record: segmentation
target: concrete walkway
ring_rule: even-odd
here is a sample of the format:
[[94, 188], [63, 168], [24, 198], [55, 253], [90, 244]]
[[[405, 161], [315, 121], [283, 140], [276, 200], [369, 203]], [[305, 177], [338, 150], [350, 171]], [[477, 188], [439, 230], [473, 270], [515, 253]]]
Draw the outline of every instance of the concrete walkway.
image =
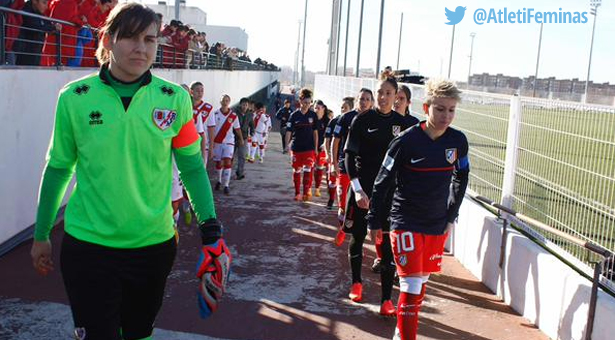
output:
[[[281, 153], [279, 133], [272, 132], [264, 164], [247, 164], [246, 179], [231, 182], [231, 195], [215, 192], [218, 213], [226, 227], [226, 239], [231, 246], [234, 257], [230, 286], [219, 311], [207, 320], [199, 319], [195, 298], [197, 281], [193, 275], [198, 253], [199, 241], [195, 226], [180, 225], [181, 235], [179, 251], [173, 271], [169, 278], [163, 307], [157, 321], [154, 339], [187, 340], [233, 339], [274, 340], [383, 339], [392, 339], [396, 320], [377, 316], [380, 297], [379, 277], [368, 269], [375, 253], [370, 245], [366, 247], [364, 272], [365, 302], [360, 304], [351, 303], [346, 296], [351, 282], [346, 254], [347, 242], [340, 249], [332, 244], [335, 233], [335, 213], [325, 209], [326, 197], [316, 198], [310, 203], [294, 202], [293, 197], [289, 158]], [[494, 296], [452, 257], [446, 256], [441, 275], [432, 275], [420, 320], [419, 339], [513, 340], [549, 339]], [[33, 271], [29, 257], [29, 244], [22, 245], [0, 259], [0, 339], [70, 339], [72, 323], [59, 271], [59, 245], [62, 235], [61, 226], [52, 234], [56, 271], [45, 278], [38, 277]]]

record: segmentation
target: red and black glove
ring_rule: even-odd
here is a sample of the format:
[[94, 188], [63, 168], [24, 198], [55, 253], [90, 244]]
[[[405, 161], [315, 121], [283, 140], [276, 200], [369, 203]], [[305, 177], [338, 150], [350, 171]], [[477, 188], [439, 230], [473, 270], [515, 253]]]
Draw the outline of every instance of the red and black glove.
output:
[[225, 291], [229, 276], [232, 258], [231, 254], [222, 237], [222, 225], [217, 219], [210, 219], [200, 224], [200, 228], [203, 245], [197, 267], [197, 276], [200, 280], [198, 292], [198, 302], [200, 314], [203, 319], [208, 317], [217, 310], [220, 299]]

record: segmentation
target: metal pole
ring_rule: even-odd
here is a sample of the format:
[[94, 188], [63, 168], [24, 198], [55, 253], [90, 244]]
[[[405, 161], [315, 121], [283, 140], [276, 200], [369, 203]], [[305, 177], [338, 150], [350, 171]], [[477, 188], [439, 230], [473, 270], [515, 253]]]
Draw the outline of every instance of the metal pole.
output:
[[603, 260], [595, 264], [593, 282], [591, 291], [589, 308], [585, 336], [585, 340], [591, 340], [593, 331], [594, 321], [596, 309], [597, 300], [598, 288], [600, 284], [600, 276], [602, 273], [604, 260]]
[[339, 56], [340, 44], [341, 21], [341, 16], [342, 10], [343, 0], [340, 0], [339, 3], [338, 17], [337, 34], [337, 43], [336, 52], [335, 71], [335, 75], [338, 75]]
[[469, 58], [469, 62], [468, 77], [468, 87], [470, 84], [471, 70], [473, 54], [473, 49], [474, 39], [476, 35], [475, 31], [474, 33], [473, 31], [470, 35], [472, 39], [471, 42], [471, 50]]
[[451, 75], [452, 63], [453, 51], [454, 45], [455, 29], [456, 25], [453, 25], [453, 29], [451, 41], [450, 54], [449, 59], [448, 74], [447, 78], [450, 79]]
[[345, 48], [344, 59], [343, 70], [343, 74], [344, 78], [346, 76], [347, 62], [348, 42], [349, 24], [350, 15], [351, 1], [351, 0], [348, 0], [347, 13], [346, 31], [345, 36]]
[[589, 12], [594, 15], [594, 18], [592, 31], [590, 47], [590, 51], [588, 65], [586, 82], [585, 87], [585, 92], [583, 100], [583, 103], [587, 103], [588, 90], [589, 86], [590, 73], [592, 57], [595, 28], [596, 24], [598, 7], [601, 5], [598, 1], [593, 7], [592, 11]]
[[361, 0], [360, 20], [359, 29], [358, 43], [357, 56], [356, 68], [355, 73], [355, 77], [359, 77], [360, 58], [361, 52], [361, 46], [362, 26], [363, 20], [364, 4], [364, 0]]
[[295, 55], [295, 60], [293, 76], [293, 84], [296, 85], [298, 84], [299, 78], [298, 80], [299, 74], [299, 51], [301, 39], [301, 26], [302, 22], [300, 19], [298, 22], [298, 32], [297, 47]]
[[536, 97], [536, 89], [538, 81], [537, 80], [539, 66], [539, 62], [541, 49], [541, 45], [543, 28], [543, 23], [541, 23], [539, 38], [538, 50], [537, 57], [535, 72], [535, 75], [533, 87], [533, 92], [532, 97]]
[[4, 65], [6, 63], [5, 50], [5, 14], [1, 12], [0, 13], [0, 65]]
[[332, 0], [332, 12], [330, 38], [329, 36], [328, 46], [329, 46], [327, 58], [327, 68], [326, 72], [328, 75], [332, 75], [333, 64], [333, 60], [334, 46], [337, 43], [335, 38], [336, 34], [336, 14], [337, 16], [336, 10], [337, 6], [336, 5], [336, 0]]
[[378, 44], [377, 57], [376, 74], [376, 78], [379, 78], [379, 75], [381, 56], [382, 34], [383, 30], [383, 22], [384, 12], [385, 0], [381, 0], [380, 20], [379, 33]]
[[175, 9], [175, 18], [176, 20], [180, 20], [180, 0], [175, 0], [174, 11]]
[[304, 20], [303, 25], [303, 43], [302, 47], [301, 68], [301, 87], [305, 86], [305, 66], [304, 62], [305, 50], [306, 35], [307, 17], [308, 0], [305, 0]]
[[396, 70], [399, 70], [399, 68], [400, 54], [402, 37], [403, 21], [403, 11], [401, 14], [400, 27], [399, 38], [398, 47], [397, 62], [396, 66]]

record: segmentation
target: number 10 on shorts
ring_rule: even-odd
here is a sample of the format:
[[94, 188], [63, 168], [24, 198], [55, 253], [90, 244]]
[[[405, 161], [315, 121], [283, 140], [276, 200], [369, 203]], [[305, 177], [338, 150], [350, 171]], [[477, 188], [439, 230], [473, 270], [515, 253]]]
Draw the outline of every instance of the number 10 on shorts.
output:
[[406, 232], [398, 233], [394, 233], [395, 239], [396, 249], [398, 254], [412, 252], [414, 249], [414, 243], [413, 236], [412, 232], [408, 231], [404, 231]]

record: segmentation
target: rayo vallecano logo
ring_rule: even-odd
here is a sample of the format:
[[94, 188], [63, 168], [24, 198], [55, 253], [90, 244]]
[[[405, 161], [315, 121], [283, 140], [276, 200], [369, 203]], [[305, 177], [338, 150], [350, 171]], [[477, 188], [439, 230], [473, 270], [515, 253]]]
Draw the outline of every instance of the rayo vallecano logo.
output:
[[177, 113], [173, 110], [161, 109], [154, 109], [153, 114], [153, 120], [157, 127], [162, 130], [166, 130], [169, 126], [170, 127], [177, 117]]

